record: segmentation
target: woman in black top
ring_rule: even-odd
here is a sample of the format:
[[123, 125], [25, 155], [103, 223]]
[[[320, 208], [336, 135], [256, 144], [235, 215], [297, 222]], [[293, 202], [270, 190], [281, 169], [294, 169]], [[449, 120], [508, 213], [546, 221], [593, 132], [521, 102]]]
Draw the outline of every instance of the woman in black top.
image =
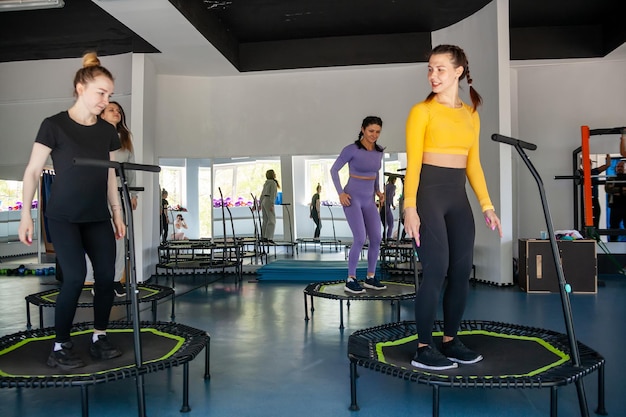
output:
[[162, 243], [164, 244], [167, 242], [169, 226], [168, 209], [169, 211], [168, 193], [164, 188], [162, 191], [162, 197], [160, 214], [161, 224], [160, 222], [161, 227], [161, 231]]
[[[29, 209], [31, 205], [40, 176], [48, 156], [52, 157], [55, 173], [46, 215], [58, 262], [65, 276], [55, 306], [55, 343], [47, 362], [48, 366], [70, 369], [84, 366], [84, 362], [73, 349], [70, 334], [78, 300], [81, 293], [86, 273], [85, 253], [90, 257], [94, 270], [94, 331], [90, 348], [90, 355], [97, 359], [110, 359], [121, 355], [121, 351], [112, 345], [106, 335], [114, 295], [113, 287], [115, 256], [115, 239], [121, 239], [126, 235], [114, 169], [75, 165], [74, 158], [112, 160], [112, 152], [120, 148], [120, 141], [114, 126], [98, 117], [108, 103], [114, 88], [113, 76], [106, 68], [102, 67], [96, 53], [88, 53], [83, 58], [83, 67], [75, 74], [74, 85], [76, 100], [70, 109], [45, 119], [40, 126], [23, 179], [23, 200], [24, 204], [18, 233], [22, 242], [31, 246], [34, 228]], [[113, 219], [113, 228], [111, 224], [111, 212]]]
[[320, 217], [321, 202], [320, 198], [321, 188], [322, 188], [319, 183], [316, 188], [316, 192], [313, 196], [310, 205], [310, 216], [316, 225], [316, 228], [314, 234], [314, 239], [319, 240], [322, 224], [321, 226], [321, 215]]

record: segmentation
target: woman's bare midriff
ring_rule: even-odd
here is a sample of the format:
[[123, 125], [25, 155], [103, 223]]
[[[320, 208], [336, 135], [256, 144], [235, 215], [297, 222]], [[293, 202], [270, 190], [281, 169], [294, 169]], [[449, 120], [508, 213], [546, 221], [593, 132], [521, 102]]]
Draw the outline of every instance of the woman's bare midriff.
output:
[[463, 155], [453, 154], [443, 154], [427, 152], [424, 152], [423, 155], [422, 163], [435, 166], [449, 168], [466, 168], [467, 164], [467, 156]]

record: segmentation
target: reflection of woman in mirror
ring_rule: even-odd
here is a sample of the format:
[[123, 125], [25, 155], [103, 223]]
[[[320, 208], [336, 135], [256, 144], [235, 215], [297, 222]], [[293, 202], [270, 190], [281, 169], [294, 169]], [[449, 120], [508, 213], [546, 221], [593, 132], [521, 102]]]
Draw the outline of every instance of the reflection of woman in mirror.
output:
[[188, 229], [188, 227], [185, 220], [184, 219], [182, 214], [178, 214], [174, 223], [174, 226], [175, 230], [171, 237], [173, 241], [174, 240], [188, 240], [188, 239], [185, 235], [184, 229]]
[[598, 176], [602, 173], [606, 171], [611, 165], [611, 156], [608, 154], [606, 154], [605, 163], [604, 165], [591, 169], [592, 200], [593, 225], [595, 229], [599, 229], [599, 223], [601, 212], [601, 208], [599, 200], [598, 187], [600, 183]]
[[313, 196], [310, 205], [310, 217], [314, 222], [316, 224], [316, 228], [314, 234], [314, 239], [319, 240], [321, 228], [321, 218], [320, 214], [321, 210], [321, 202], [320, 195], [322, 186], [318, 183], [316, 188], [316, 192]]
[[395, 197], [396, 189], [396, 176], [390, 175], [385, 186], [385, 200], [380, 209], [381, 213], [381, 219], [383, 223], [386, 227], [386, 239], [391, 239], [393, 234], [394, 226], [394, 221], [393, 210], [395, 210], [395, 207], [393, 203]]
[[262, 213], [262, 221], [261, 240], [273, 243], [276, 220], [274, 205], [278, 191], [279, 185], [276, 179], [276, 175], [274, 170], [271, 169], [266, 172], [266, 181], [264, 184], [260, 200], [260, 205]]
[[165, 244], [167, 240], [168, 235], [169, 223], [168, 215], [169, 203], [167, 199], [168, 197], [168, 191], [164, 189], [162, 190], [161, 199], [160, 220], [162, 243]]

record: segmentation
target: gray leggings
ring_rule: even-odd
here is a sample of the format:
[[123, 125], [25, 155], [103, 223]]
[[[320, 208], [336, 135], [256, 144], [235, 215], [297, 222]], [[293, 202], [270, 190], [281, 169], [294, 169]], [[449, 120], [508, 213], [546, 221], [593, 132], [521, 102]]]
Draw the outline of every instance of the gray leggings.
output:
[[419, 343], [433, 344], [432, 331], [442, 288], [446, 277], [447, 281], [443, 298], [444, 335], [455, 337], [458, 330], [465, 308], [469, 287], [469, 282], [473, 261], [473, 253], [475, 233], [475, 224], [465, 189], [466, 169], [444, 168], [423, 164], [417, 198], [417, 205], [421, 223], [420, 230], [420, 238], [421, 246], [417, 249], [423, 272], [422, 281], [418, 288], [415, 300], [415, 313]]

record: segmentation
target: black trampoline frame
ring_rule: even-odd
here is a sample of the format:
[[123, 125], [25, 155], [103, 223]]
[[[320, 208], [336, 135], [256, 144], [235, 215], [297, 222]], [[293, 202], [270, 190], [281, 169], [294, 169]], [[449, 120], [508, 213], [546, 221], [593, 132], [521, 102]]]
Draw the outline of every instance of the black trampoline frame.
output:
[[[245, 251], [243, 241], [239, 239], [224, 241], [216, 241], [212, 239], [192, 239], [184, 241], [170, 241], [159, 246], [159, 261], [156, 267], [156, 279], [161, 275], [160, 270], [164, 270], [163, 274], [172, 277], [172, 287], [175, 287], [175, 271], [190, 271], [194, 276], [198, 270], [206, 277], [210, 271], [216, 271], [220, 270], [223, 275], [228, 267], [233, 269], [238, 281], [242, 281], [242, 268]], [[205, 285], [209, 284], [205, 278]]]
[[[585, 376], [598, 370], [598, 401], [597, 414], [606, 415], [605, 404], [604, 373], [605, 359], [592, 349], [579, 342], [580, 366], [574, 365], [569, 361], [533, 376], [509, 376], [505, 377], [479, 376], [439, 375], [415, 368], [408, 369], [384, 363], [378, 360], [376, 347], [377, 343], [401, 339], [416, 334], [415, 321], [403, 321], [405, 322], [387, 324], [367, 329], [359, 330], [350, 335], [348, 343], [348, 357], [350, 361], [350, 385], [351, 399], [350, 410], [358, 410], [356, 387], [357, 365], [362, 367], [410, 381], [431, 386], [433, 391], [432, 417], [439, 417], [439, 389], [444, 387], [455, 388], [520, 389], [533, 389], [550, 388], [550, 417], [557, 417], [557, 408], [558, 388], [579, 381]], [[489, 321], [474, 321], [464, 320], [461, 324], [460, 331], [473, 331], [480, 330], [509, 335], [538, 337], [566, 354], [571, 356], [568, 335], [549, 330], [525, 326]], [[443, 321], [436, 321], [433, 332], [443, 332]]]
[[391, 275], [401, 275], [403, 278], [407, 275], [413, 276], [414, 283], [418, 281], [419, 274], [418, 264], [421, 264], [415, 255], [415, 249], [412, 241], [394, 240], [383, 240], [380, 249], [380, 269], [383, 276], [391, 277]]
[[[400, 312], [401, 308], [400, 303], [402, 300], [415, 299], [415, 291], [410, 293], [390, 295], [383, 290], [379, 291], [373, 290], [360, 294], [347, 293], [340, 295], [321, 292], [320, 288], [324, 286], [345, 284], [345, 280], [336, 280], [309, 284], [304, 290], [304, 299], [305, 321], [309, 322], [309, 310], [307, 296], [309, 296], [311, 305], [310, 310], [312, 315], [315, 309], [314, 306], [313, 297], [327, 298], [328, 299], [339, 300], [340, 304], [340, 324], [339, 329], [344, 329], [343, 301], [347, 301], [348, 310], [350, 306], [350, 301], [367, 301], [376, 300], [391, 301], [392, 315], [395, 304], [395, 309], [397, 321], [400, 321]], [[412, 285], [402, 282], [397, 282], [386, 280], [383, 282], [387, 284]]]
[[[551, 388], [551, 400], [550, 413], [552, 417], [557, 417], [557, 388], [572, 383], [576, 386], [581, 417], [589, 417], [583, 377], [598, 369], [598, 407], [595, 413], [605, 415], [604, 392], [604, 358], [594, 351], [576, 340], [570, 298], [571, 287], [565, 279], [553, 225], [542, 179], [523, 149], [536, 150], [537, 146], [531, 143], [494, 133], [491, 140], [513, 146], [518, 153], [536, 181], [540, 196], [559, 284], [559, 290], [566, 334], [561, 334], [547, 330], [492, 322], [469, 321], [462, 322], [460, 330], [475, 328], [494, 325], [503, 328], [513, 326], [516, 331], [528, 331], [532, 336], [548, 338], [559, 344], [559, 350], [567, 353], [569, 362], [539, 373], [534, 377], [523, 376], [503, 377], [482, 377], [464, 378], [454, 374], [454, 379], [437, 376], [415, 369], [408, 370], [395, 366], [389, 366], [377, 360], [371, 349], [370, 340], [386, 340], [389, 336], [387, 330], [397, 325], [392, 324], [355, 332], [350, 338], [348, 352], [350, 361], [351, 401], [350, 410], [358, 410], [356, 399], [356, 366], [360, 365], [394, 376], [433, 386], [433, 417], [439, 417], [439, 388], [443, 386], [480, 388]], [[416, 329], [403, 328], [403, 337], [416, 333]], [[443, 323], [439, 321], [433, 325], [443, 331]], [[555, 373], [555, 369], [559, 369], [559, 373]]]
[[[102, 363], [104, 372], [81, 375], [61, 375], [22, 377], [13, 377], [0, 374], [0, 388], [48, 388], [53, 387], [60, 388], [81, 387], [81, 408], [83, 417], [88, 417], [88, 386], [130, 378], [134, 378], [173, 367], [183, 365], [183, 400], [180, 412], [189, 412], [191, 409], [189, 405], [189, 363], [205, 348], [205, 364], [204, 379], [210, 379], [209, 363], [210, 359], [210, 337], [207, 332], [180, 324], [165, 322], [142, 322], [142, 329], [151, 329], [185, 338], [184, 342], [174, 355], [167, 359], [144, 363], [139, 367], [135, 365], [114, 370], [106, 371], [106, 361]], [[5, 336], [0, 339], [0, 352], [29, 338], [40, 338], [55, 335], [55, 328], [42, 328], [44, 329], [29, 330]], [[93, 322], [75, 323], [71, 333], [85, 331], [93, 328]], [[119, 329], [133, 329], [133, 323], [127, 322], [111, 322], [108, 328], [112, 330]]]
[[[126, 226], [125, 250], [126, 254], [127, 293], [130, 297], [131, 312], [128, 322], [110, 322], [108, 328], [114, 329], [118, 326], [126, 326], [133, 329], [134, 365], [112, 373], [103, 373], [45, 378], [29, 378], [0, 379], [0, 388], [9, 387], [60, 387], [81, 386], [82, 417], [88, 417], [88, 405], [87, 386], [133, 376], [136, 385], [139, 417], [146, 417], [144, 375], [183, 364], [183, 405], [180, 412], [190, 412], [188, 400], [188, 363], [206, 346], [205, 379], [209, 378], [209, 335], [205, 331], [174, 323], [142, 323], [140, 320], [138, 295], [139, 291], [136, 273], [135, 250], [134, 239], [127, 238], [134, 235], [134, 225], [126, 170], [137, 170], [151, 172], [160, 172], [159, 166], [78, 158], [74, 158], [74, 164], [78, 165], [105, 168], [114, 168], [122, 184], [120, 189], [123, 214]], [[172, 333], [176, 331], [188, 335], [188, 344], [182, 343], [181, 348], [188, 346], [183, 355], [179, 353], [166, 359], [144, 363], [140, 333], [142, 325], [153, 328], [158, 325]], [[46, 337], [48, 332], [55, 333], [53, 328], [35, 330], [29, 330], [0, 338], [1, 343], [18, 343], [26, 337]], [[82, 323], [80, 327], [92, 325], [94, 323]]]
[[[169, 296], [171, 297], [171, 313], [170, 317], [173, 322], [175, 319], [175, 293], [173, 288], [154, 284], [142, 283], [137, 285], [137, 288], [155, 291], [153, 294], [138, 299], [138, 303], [151, 303], [152, 323], [157, 322], [157, 311], [158, 301]], [[43, 312], [43, 308], [48, 308], [55, 307], [56, 303], [45, 297], [59, 292], [60, 288], [57, 288], [32, 294], [25, 297], [26, 305], [27, 329], [32, 329], [30, 304], [39, 307], [39, 328], [44, 328]], [[113, 304], [115, 306], [126, 306], [127, 313], [127, 317], [130, 317], [130, 311], [132, 300], [128, 297], [123, 299], [115, 298]], [[78, 302], [77, 308], [88, 308], [93, 307], [93, 302]], [[86, 291], [92, 288], [91, 286], [85, 286], [82, 291]]]

